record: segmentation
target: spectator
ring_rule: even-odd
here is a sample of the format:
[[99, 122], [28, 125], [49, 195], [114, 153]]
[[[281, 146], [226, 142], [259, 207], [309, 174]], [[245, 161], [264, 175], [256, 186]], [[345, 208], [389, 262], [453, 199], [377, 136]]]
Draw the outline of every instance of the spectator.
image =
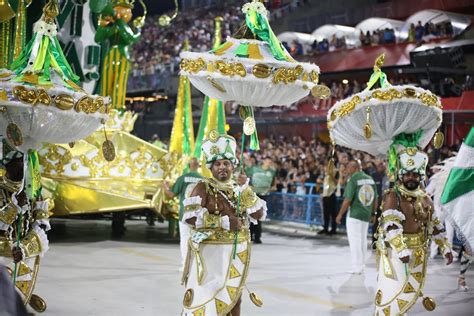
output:
[[[272, 160], [268, 157], [264, 157], [263, 164], [251, 167], [248, 172], [250, 173], [248, 175], [251, 179], [251, 183], [255, 193], [262, 199], [266, 202], [270, 192], [276, 190], [275, 183], [275, 179], [276, 171], [272, 167]], [[251, 240], [258, 244], [262, 243], [261, 238], [261, 234], [262, 230], [261, 221], [258, 221], [258, 225], [251, 224], [250, 228], [251, 234]]]
[[[336, 234], [336, 218], [337, 214], [336, 203], [336, 180], [334, 170], [332, 175], [327, 168], [329, 167], [326, 167], [324, 179], [323, 191], [322, 196], [322, 204], [324, 219], [324, 229], [317, 234], [327, 234], [331, 235]], [[329, 224], [331, 221], [331, 229], [329, 232]]]
[[425, 30], [422, 24], [421, 25], [421, 21], [418, 21], [418, 23], [415, 28], [415, 39], [417, 43], [420, 43], [422, 41]]
[[367, 31], [364, 37], [363, 36], [362, 45], [366, 46], [370, 46], [371, 44], [371, 37], [372, 39], [370, 32], [371, 31]]
[[408, 33], [408, 42], [415, 42], [416, 40], [416, 35], [415, 26], [412, 22], [410, 25], [410, 27]]
[[374, 215], [377, 208], [377, 193], [374, 180], [368, 175], [361, 171], [359, 163], [353, 160], [348, 163], [348, 173], [350, 177], [344, 193], [344, 200], [336, 220], [337, 224], [341, 224], [343, 215], [349, 210], [349, 214], [346, 220], [346, 225], [351, 255], [352, 268], [349, 272], [355, 274], [360, 274], [364, 272], [367, 249], [367, 234], [369, 221]]

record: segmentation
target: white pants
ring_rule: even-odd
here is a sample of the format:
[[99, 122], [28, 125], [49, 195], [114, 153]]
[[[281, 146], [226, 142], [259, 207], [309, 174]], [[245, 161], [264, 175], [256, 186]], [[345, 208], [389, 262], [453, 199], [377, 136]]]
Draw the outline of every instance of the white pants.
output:
[[351, 255], [352, 269], [350, 269], [354, 272], [361, 272], [364, 270], [366, 257], [367, 257], [367, 242], [368, 222], [349, 217], [349, 214], [346, 219], [346, 226]]
[[188, 245], [188, 241], [191, 235], [191, 227], [185, 223], [184, 223], [180, 221], [179, 223], [180, 239], [181, 260], [181, 267], [184, 267], [187, 254]]

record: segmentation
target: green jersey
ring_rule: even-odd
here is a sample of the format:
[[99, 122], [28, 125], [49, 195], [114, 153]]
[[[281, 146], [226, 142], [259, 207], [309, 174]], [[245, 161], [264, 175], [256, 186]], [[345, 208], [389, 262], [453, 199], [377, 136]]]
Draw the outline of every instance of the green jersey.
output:
[[183, 202], [186, 197], [190, 195], [191, 191], [194, 187], [203, 177], [197, 172], [190, 172], [185, 174], [184, 174], [177, 179], [173, 186], [171, 190], [175, 195], [179, 197], [179, 219], [181, 222], [183, 215], [184, 211], [184, 207]]
[[255, 193], [260, 195], [264, 195], [268, 194], [272, 187], [273, 180], [277, 172], [273, 168], [264, 169], [260, 166], [255, 166], [248, 169], [249, 175], [251, 179], [251, 183]]
[[355, 172], [350, 178], [346, 185], [344, 193], [344, 199], [347, 199], [351, 201], [349, 215], [350, 217], [364, 221], [369, 221], [372, 213], [374, 204], [377, 198], [377, 189], [374, 180], [370, 176], [363, 172]]

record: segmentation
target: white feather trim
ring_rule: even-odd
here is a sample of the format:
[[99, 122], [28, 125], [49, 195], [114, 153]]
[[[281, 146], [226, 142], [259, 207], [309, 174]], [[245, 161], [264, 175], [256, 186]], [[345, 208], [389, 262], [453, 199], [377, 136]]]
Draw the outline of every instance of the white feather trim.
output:
[[7, 231], [7, 229], [8, 229], [10, 225], [6, 224], [2, 221], [0, 221], [0, 230]]
[[439, 232], [438, 234], [432, 236], [432, 238], [436, 239], [437, 240], [444, 240], [442, 239], [446, 238], [446, 233], [444, 230], [443, 232]]
[[399, 259], [404, 257], [411, 256], [412, 254], [412, 250], [410, 249], [405, 249], [401, 251], [397, 254]]
[[36, 201], [34, 204], [34, 208], [35, 210], [38, 209], [42, 210], [47, 212], [48, 210], [48, 202], [46, 201]]
[[43, 257], [45, 253], [49, 250], [49, 241], [45, 232], [43, 229], [34, 226], [33, 229], [35, 233], [39, 236], [41, 245], [41, 250], [40, 257]]
[[226, 230], [229, 231], [230, 231], [230, 220], [228, 216], [226, 215], [221, 217], [221, 228]]
[[44, 225], [45, 227], [45, 229], [44, 229], [46, 232], [50, 230], [51, 228], [51, 226], [49, 220], [45, 219], [39, 219], [41, 220], [37, 220], [33, 223], [33, 227], [37, 227], [41, 229], [40, 225]]
[[384, 230], [387, 230], [387, 228], [393, 225], [395, 226], [399, 229], [403, 229], [403, 227], [400, 223], [393, 221], [387, 221], [389, 222], [384, 222], [383, 227]]
[[385, 238], [388, 242], [389, 241], [393, 239], [399, 235], [401, 235], [403, 234], [403, 230], [399, 228], [397, 229], [388, 231], [386, 234]]
[[454, 164], [456, 157], [451, 157], [438, 164], [432, 167], [432, 169], [439, 169], [429, 180], [428, 185], [426, 189], [427, 193], [433, 197], [433, 201], [435, 209], [435, 214], [440, 220], [444, 221], [446, 217], [446, 213], [441, 203], [441, 198], [444, 188], [449, 176], [451, 170]]
[[447, 246], [444, 248], [443, 255], [444, 256], [445, 256], [449, 253], [452, 253], [452, 251], [451, 247]]
[[402, 221], [404, 221], [406, 219], [405, 215], [401, 212], [395, 209], [388, 209], [383, 212], [382, 215], [384, 217], [391, 215], [398, 217]]
[[193, 211], [185, 212], [183, 215], [182, 222], [190, 226], [193, 226], [185, 221], [189, 219], [190, 219], [194, 217], [196, 218], [195, 226], [196, 228], [200, 228], [203, 227], [203, 222], [204, 214], [208, 213], [208, 212], [207, 208], [200, 208], [200, 209]]
[[244, 190], [248, 188], [250, 180], [250, 178], [247, 178], [247, 180], [245, 184], [241, 186], [237, 186], [234, 188], [234, 192], [237, 194], [242, 193]]
[[202, 199], [200, 196], [192, 196], [194, 197], [189, 197], [183, 200], [183, 203], [184, 207], [192, 205], [201, 205]]

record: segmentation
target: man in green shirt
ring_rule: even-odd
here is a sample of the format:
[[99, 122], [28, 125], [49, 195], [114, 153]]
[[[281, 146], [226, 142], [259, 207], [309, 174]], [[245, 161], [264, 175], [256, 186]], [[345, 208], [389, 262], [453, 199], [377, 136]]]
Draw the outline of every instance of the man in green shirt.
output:
[[187, 250], [187, 243], [190, 236], [191, 230], [189, 225], [182, 223], [182, 219], [184, 211], [183, 201], [192, 191], [197, 183], [201, 181], [202, 177], [197, 171], [199, 167], [199, 162], [197, 158], [192, 158], [189, 164], [189, 172], [185, 173], [178, 178], [170, 190], [168, 182], [164, 182], [166, 195], [171, 198], [178, 196], [179, 200], [179, 224], [180, 238], [181, 260], [181, 271], [184, 267], [184, 263], [186, 258]]
[[[269, 157], [264, 157], [262, 165], [258, 165], [250, 167], [247, 171], [248, 175], [251, 179], [251, 184], [255, 193], [262, 199], [266, 202], [270, 191], [275, 191], [275, 179], [276, 171], [271, 166], [272, 162]], [[261, 221], [259, 220], [257, 225], [251, 223], [250, 228], [251, 235], [251, 239], [256, 243], [262, 243], [261, 238], [261, 234], [262, 230]]]
[[342, 218], [349, 208], [349, 214], [346, 220], [346, 226], [351, 255], [352, 269], [349, 273], [360, 274], [364, 271], [367, 249], [367, 239], [368, 225], [377, 208], [377, 190], [374, 180], [360, 169], [360, 165], [357, 161], [353, 160], [347, 165], [347, 170], [350, 177], [346, 185], [344, 193], [344, 200], [336, 220], [339, 225], [342, 221]]

